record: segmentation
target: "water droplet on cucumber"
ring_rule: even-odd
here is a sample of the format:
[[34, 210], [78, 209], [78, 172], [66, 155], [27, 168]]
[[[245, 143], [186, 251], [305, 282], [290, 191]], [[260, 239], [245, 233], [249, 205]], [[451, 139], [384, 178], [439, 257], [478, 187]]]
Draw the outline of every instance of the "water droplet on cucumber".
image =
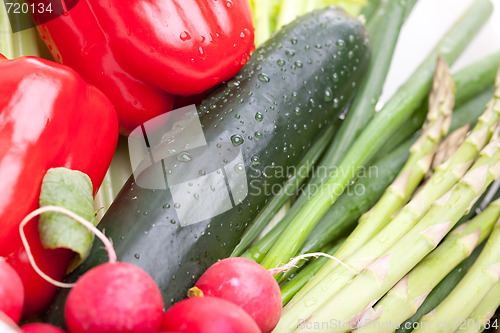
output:
[[231, 137], [231, 141], [233, 145], [234, 146], [238, 146], [244, 143], [244, 139], [241, 135], [237, 134], [232, 136]]

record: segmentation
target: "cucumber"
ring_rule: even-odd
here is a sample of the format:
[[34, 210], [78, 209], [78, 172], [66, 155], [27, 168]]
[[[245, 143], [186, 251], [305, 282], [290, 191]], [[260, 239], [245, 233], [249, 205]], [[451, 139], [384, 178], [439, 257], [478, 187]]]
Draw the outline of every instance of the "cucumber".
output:
[[[190, 160], [181, 158], [179, 163], [181, 172], [188, 175], [196, 174], [208, 163], [223, 167], [222, 155], [212, 162], [213, 154], [235, 146], [242, 151], [249, 195], [238, 204], [224, 213], [191, 225], [181, 226], [170, 190], [150, 190], [139, 187], [132, 178], [127, 182], [99, 225], [113, 241], [119, 260], [136, 264], [148, 272], [160, 287], [167, 306], [185, 297], [186, 291], [206, 269], [217, 260], [228, 256], [239, 241], [244, 230], [272, 195], [272, 190], [285, 182], [288, 176], [283, 172], [298, 164], [315, 140], [328, 125], [336, 120], [352, 98], [368, 66], [370, 53], [370, 44], [362, 23], [335, 7], [329, 7], [303, 16], [282, 29], [256, 51], [235, 78], [215, 89], [201, 104], [198, 109], [208, 149], [192, 151]], [[91, 268], [108, 260], [100, 242], [96, 241], [86, 262], [68, 277], [67, 281], [73, 281]], [[61, 291], [48, 315], [48, 321], [56, 323], [60, 320], [66, 292]], [[195, 210], [198, 202], [192, 193], [186, 193], [185, 199], [190, 198], [189, 209]]]

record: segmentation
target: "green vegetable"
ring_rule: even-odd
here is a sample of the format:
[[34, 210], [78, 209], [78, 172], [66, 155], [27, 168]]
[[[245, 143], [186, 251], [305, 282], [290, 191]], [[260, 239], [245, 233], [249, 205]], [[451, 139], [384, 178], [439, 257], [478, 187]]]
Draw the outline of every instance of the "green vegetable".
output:
[[311, 230], [340, 195], [351, 180], [358, 169], [368, 161], [391, 135], [399, 128], [402, 123], [410, 117], [412, 112], [424, 99], [431, 85], [433, 70], [435, 66], [437, 54], [441, 54], [448, 63], [452, 63], [457, 59], [461, 52], [491, 14], [492, 6], [490, 0], [476, 0], [473, 5], [464, 16], [446, 35], [430, 55], [369, 124], [350, 149], [339, 167], [339, 171], [332, 175], [324, 185], [306, 204], [300, 211], [292, 222], [280, 236], [261, 263], [265, 268], [274, 268], [286, 262], [298, 252]]
[[[453, 75], [457, 87], [456, 100], [463, 102], [453, 113], [451, 129], [455, 130], [465, 124], [475, 125], [486, 104], [493, 95], [493, 85], [497, 68], [500, 61], [500, 51], [465, 68]], [[346, 190], [339, 200], [342, 204], [334, 204], [313, 230], [304, 244], [302, 252], [314, 252], [332, 241], [336, 235], [343, 233], [336, 231], [337, 226], [344, 230], [351, 228], [360, 215], [373, 206], [382, 193], [392, 180], [387, 183], [376, 186], [376, 178], [367, 185], [362, 184], [368, 189], [380, 189], [376, 194], [366, 190], [365, 195], [372, 197], [371, 201], [365, 201], [365, 196], [350, 196], [350, 201], [342, 198], [353, 191]], [[427, 106], [425, 112], [418, 110], [412, 118], [405, 123], [376, 155], [385, 156], [391, 153], [421, 127], [427, 113]], [[275, 241], [291, 220], [288, 216], [283, 219], [268, 233], [241, 256], [260, 262]], [[471, 92], [477, 92], [477, 86], [485, 90], [467, 102], [464, 96], [471, 96]], [[396, 175], [399, 170], [396, 166], [392, 171], [379, 167], [378, 170], [386, 170]], [[346, 207], [345, 217], [337, 217], [338, 210], [342, 211]], [[344, 228], [342, 221], [350, 225]], [[465, 74], [475, 72], [472, 77]], [[331, 220], [339, 222], [332, 225]], [[476, 77], [481, 77], [480, 81], [476, 81]], [[352, 210], [352, 217], [347, 213]], [[368, 179], [373, 175], [368, 173]], [[360, 202], [363, 206], [357, 206]], [[329, 237], [330, 231], [333, 236]]]
[[[479, 152], [489, 140], [497, 126], [500, 113], [500, 107], [496, 107], [494, 103], [498, 103], [499, 98], [494, 98], [487, 108], [470, 134], [463, 143], [447, 162], [439, 166], [431, 178], [425, 185], [385, 228], [356, 252], [344, 260], [348, 264], [352, 265], [356, 270], [360, 271], [365, 268], [391, 248], [393, 248], [409, 230], [417, 228], [415, 224], [423, 217], [432, 206], [435, 201], [451, 189], [465, 173], [476, 158]], [[304, 290], [297, 294], [291, 309], [285, 309], [282, 319], [289, 323], [296, 321], [296, 316], [307, 317], [323, 304], [317, 301], [313, 306], [307, 306], [311, 299], [329, 298], [335, 295], [356, 275], [352, 272], [347, 270], [342, 266], [333, 265], [329, 262], [318, 274], [318, 277], [311, 280]], [[496, 84], [498, 89], [500, 86], [500, 74]]]
[[[426, 122], [420, 136], [410, 149], [410, 157], [396, 179], [386, 190], [378, 202], [358, 220], [358, 225], [335, 255], [340, 258], [345, 258], [351, 255], [367, 242], [374, 237], [390, 222], [394, 215], [408, 200], [429, 170], [436, 151], [436, 147], [440, 141], [442, 136], [447, 134], [451, 121], [451, 116], [454, 103], [454, 84], [446, 64], [443, 59], [439, 59], [436, 68], [432, 92], [429, 101], [429, 110]], [[316, 275], [301, 292], [299, 296], [307, 294], [314, 286], [335, 269], [336, 263], [328, 262]]]
[[457, 265], [465, 259], [469, 257], [478, 244], [482, 243], [491, 232], [495, 223], [500, 216], [500, 199], [489, 205], [487, 209], [470, 221], [457, 228], [447, 236], [443, 242], [394, 286], [388, 294], [374, 306], [375, 313], [382, 313], [374, 322], [358, 330], [360, 333], [377, 332], [383, 332], [387, 330], [381, 324], [390, 322], [399, 323], [414, 315], [417, 310], [434, 287]]
[[367, 0], [281, 0], [279, 5], [280, 7], [279, 13], [277, 17], [277, 28], [279, 29], [283, 26], [291, 22], [301, 15], [310, 11], [323, 8], [330, 5], [334, 5], [344, 9], [348, 13], [354, 16], [358, 15], [362, 8], [367, 4]]
[[[43, 47], [37, 32], [36, 29], [29, 29], [14, 33], [12, 31], [8, 16], [6, 11], [6, 7], [2, 4], [0, 7], [0, 53], [10, 59], [16, 58], [22, 56], [26, 56], [30, 55], [35, 56], [50, 56], [47, 50]], [[21, 18], [21, 15], [12, 15], [11, 19]]]
[[498, 320], [496, 323], [492, 320], [490, 321], [500, 305], [500, 283], [497, 282], [494, 287], [490, 289], [486, 296], [481, 301], [481, 302], [474, 310], [465, 321], [461, 321], [460, 324], [466, 329], [460, 329], [460, 332], [465, 333], [478, 333], [484, 331], [482, 330], [498, 327]]
[[388, 250], [380, 256], [361, 272], [344, 288], [340, 292], [330, 299], [311, 317], [312, 321], [320, 322], [334, 318], [341, 323], [349, 323], [356, 314], [370, 315], [371, 311], [367, 306], [372, 305], [372, 301], [379, 299], [407, 273], [431, 251], [435, 248], [449, 231], [468, 210], [477, 198], [481, 196], [491, 182], [500, 176], [500, 139], [496, 138], [481, 151], [480, 157], [458, 184], [450, 191], [433, 204], [431, 208], [418, 224], [413, 228]]
[[272, 33], [275, 29], [276, 25], [276, 17], [278, 13], [280, 0], [250, 0], [252, 11], [255, 29], [255, 43], [257, 47], [264, 43], [270, 38]]
[[[280, 224], [287, 225], [292, 221], [300, 210], [317, 190], [341, 160], [352, 143], [373, 116], [375, 111], [375, 105], [380, 96], [384, 82], [386, 77], [403, 20], [406, 11], [412, 8], [416, 0], [412, 0], [408, 2], [389, 1], [382, 4], [367, 29], [373, 45], [373, 54], [366, 80], [362, 84], [349, 112], [333, 142], [316, 168], [319, 172], [314, 173], [303, 192]], [[253, 223], [268, 223], [274, 215], [262, 214], [262, 219]], [[284, 194], [280, 193], [280, 197]]]
[[379, 0], [368, 0], [366, 5], [362, 8], [360, 14], [363, 15], [363, 16], [367, 22], [369, 22], [379, 7], [381, 2], [383, 1]]
[[[452, 121], [452, 127], [455, 128], [453, 124], [457, 123], [464, 124], [468, 123], [474, 125], [478, 118], [472, 110], [482, 109], [486, 103], [492, 96], [492, 86], [494, 82], [496, 71], [500, 62], [500, 52], [495, 52], [472, 64], [454, 74], [453, 78], [456, 84], [456, 93], [455, 104], [460, 107], [467, 103], [471, 113], [462, 113], [458, 116], [454, 115]], [[427, 111], [427, 103], [423, 103], [405, 123], [400, 127], [405, 130], [398, 131], [391, 137], [377, 153], [383, 156], [394, 149], [399, 144], [411, 136], [416, 131], [420, 129], [426, 117]], [[483, 99], [475, 99], [475, 102], [469, 103], [467, 101], [478, 95], [482, 95]], [[465, 116], [466, 120], [461, 118]]]
[[[77, 214], [87, 220], [97, 224], [95, 217], [93, 206], [93, 187], [90, 178], [85, 174], [78, 171], [62, 168], [54, 168], [48, 170], [43, 179], [39, 201], [40, 207], [47, 206], [57, 206], [65, 208]], [[70, 265], [70, 270], [72, 270], [88, 257], [95, 236], [85, 227], [71, 218], [63, 214], [55, 212], [47, 212], [40, 215], [39, 223], [39, 231], [41, 240], [45, 247], [53, 249], [60, 248], [64, 248], [69, 249], [75, 252], [77, 256]]]
[[[282, 301], [284, 305], [289, 302], [292, 297], [306, 284], [309, 279], [313, 277], [320, 268], [325, 264], [327, 260], [332, 260], [327, 257], [319, 257], [313, 259], [311, 263], [310, 263], [297, 274], [281, 288]], [[327, 251], [325, 252], [330, 255], [333, 255], [336, 250], [341, 246], [343, 240], [341, 240]]]
[[[471, 255], [451, 271], [430, 293], [414, 315], [403, 323], [400, 326], [396, 331], [398, 333], [410, 333], [417, 324], [420, 318], [427, 314], [439, 305], [453, 289], [463, 277], [475, 261], [484, 246], [485, 241], [475, 249]], [[487, 206], [493, 200], [500, 198], [500, 192], [498, 192], [498, 188], [494, 186], [498, 181], [492, 184], [488, 190], [474, 205], [468, 214], [464, 215], [457, 225], [458, 226], [473, 218], [481, 207], [479, 206]]]
[[[151, 275], [162, 291], [166, 304], [170, 304], [184, 297], [186, 291], [207, 268], [219, 259], [227, 257], [238, 243], [246, 226], [255, 219], [260, 210], [273, 196], [273, 186], [280, 188], [287, 179], [287, 171], [296, 172], [295, 168], [319, 136], [339, 114], [354, 94], [353, 81], [358, 85], [368, 65], [370, 50], [362, 24], [339, 9], [328, 8], [308, 14], [282, 29], [253, 53], [252, 57], [238, 74], [224, 86], [220, 86], [207, 96], [198, 108], [205, 138], [208, 146], [190, 151], [187, 160], [181, 152], [169, 160], [180, 167], [167, 169], [184, 174], [187, 183], [180, 194], [184, 201], [173, 200], [171, 191], [141, 188], [133, 178], [127, 182], [99, 225], [113, 241], [119, 261], [137, 264]], [[181, 225], [177, 215], [180, 208], [195, 212], [204, 212], [200, 207], [214, 208], [203, 203], [209, 196], [196, 198], [187, 179], [192, 179], [195, 190], [199, 181], [206, 188], [211, 177], [204, 177], [200, 171], [206, 171], [206, 175], [217, 175], [217, 170], [222, 168], [232, 176], [243, 173], [230, 162], [239, 156], [240, 151], [243, 159], [248, 187], [248, 196], [238, 198], [240, 187], [233, 186], [231, 193], [235, 206], [221, 214], [187, 226]], [[74, 280], [86, 271], [108, 259], [97, 240], [88, 259], [69, 279]], [[62, 291], [54, 304], [50, 318], [61, 319], [60, 309], [65, 297]], [[349, 40], [351, 34], [353, 53], [346, 52], [337, 45], [336, 40]], [[157, 180], [153, 169], [147, 169], [140, 176]], [[214, 206], [222, 201], [211, 194], [208, 203]], [[333, 73], [338, 73], [339, 83], [333, 80]], [[337, 68], [347, 66], [342, 74]], [[209, 184], [216, 189], [222, 186]]]
[[276, 214], [289, 198], [291, 194], [295, 193], [300, 186], [306, 181], [307, 177], [322, 155], [328, 144], [332, 139], [338, 126], [338, 120], [334, 124], [330, 125], [317, 141], [313, 144], [302, 160], [298, 164], [295, 172], [284, 184], [278, 193], [274, 195], [257, 216], [253, 222], [243, 235], [240, 241], [231, 254], [232, 258], [240, 255], [257, 237], [262, 231], [272, 216]]
[[445, 62], [440, 58], [437, 64], [433, 88], [430, 98], [428, 116], [420, 137], [410, 149], [410, 157], [394, 182], [387, 189], [376, 205], [359, 219], [358, 226], [346, 241], [337, 255], [343, 257], [351, 254], [379, 232], [391, 219], [396, 212], [406, 203], [430, 168], [437, 146], [441, 140], [442, 136], [447, 134], [451, 121], [451, 117], [454, 104], [454, 84]]
[[[431, 313], [420, 320], [420, 328], [413, 331], [417, 333], [425, 331], [434, 332], [453, 332], [459, 328], [461, 324], [461, 320], [466, 320], [473, 311], [482, 301], [487, 294], [498, 282], [500, 275], [500, 224], [497, 223], [493, 231], [480, 255], [464, 277], [439, 306]], [[447, 322], [446, 327], [441, 327], [436, 324], [439, 322]], [[497, 143], [496, 150], [499, 147]]]
[[401, 323], [400, 327], [396, 329], [396, 333], [410, 333], [418, 324], [418, 320], [433, 310], [448, 295], [464, 276], [475, 261], [483, 249], [484, 243], [475, 249], [471, 255], [451, 271], [432, 291], [426, 298], [423, 304], [418, 309], [416, 313], [412, 317]]

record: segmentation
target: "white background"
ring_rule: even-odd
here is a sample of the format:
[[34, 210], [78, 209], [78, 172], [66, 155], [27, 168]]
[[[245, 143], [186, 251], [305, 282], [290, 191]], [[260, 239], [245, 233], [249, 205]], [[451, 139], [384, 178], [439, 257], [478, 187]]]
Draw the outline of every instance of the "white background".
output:
[[[414, 70], [425, 58], [439, 40], [453, 24], [467, 9], [473, 2], [473, 0], [419, 0], [402, 29], [380, 102], [385, 103], [394, 93], [400, 85], [404, 83]], [[495, 8], [489, 20], [457, 61], [452, 68], [454, 72], [458, 69], [491, 53], [500, 50], [500, 0], [491, 0]]]

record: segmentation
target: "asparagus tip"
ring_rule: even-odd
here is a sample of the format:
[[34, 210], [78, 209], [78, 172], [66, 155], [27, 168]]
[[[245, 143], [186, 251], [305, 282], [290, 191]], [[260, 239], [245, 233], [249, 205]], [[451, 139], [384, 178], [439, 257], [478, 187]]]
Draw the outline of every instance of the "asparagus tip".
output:
[[[427, 118], [430, 123], [442, 115], [446, 118], [451, 116], [454, 103], [454, 97], [455, 85], [448, 66], [444, 58], [440, 55], [438, 55], [434, 75], [432, 90], [429, 99], [429, 110]], [[447, 132], [447, 128], [442, 128], [443, 130]]]
[[432, 167], [436, 170], [437, 166], [448, 160], [456, 151], [460, 145], [464, 142], [470, 129], [470, 124], [465, 124], [467, 125], [462, 126], [451, 133], [439, 144], [436, 155], [434, 159]]

